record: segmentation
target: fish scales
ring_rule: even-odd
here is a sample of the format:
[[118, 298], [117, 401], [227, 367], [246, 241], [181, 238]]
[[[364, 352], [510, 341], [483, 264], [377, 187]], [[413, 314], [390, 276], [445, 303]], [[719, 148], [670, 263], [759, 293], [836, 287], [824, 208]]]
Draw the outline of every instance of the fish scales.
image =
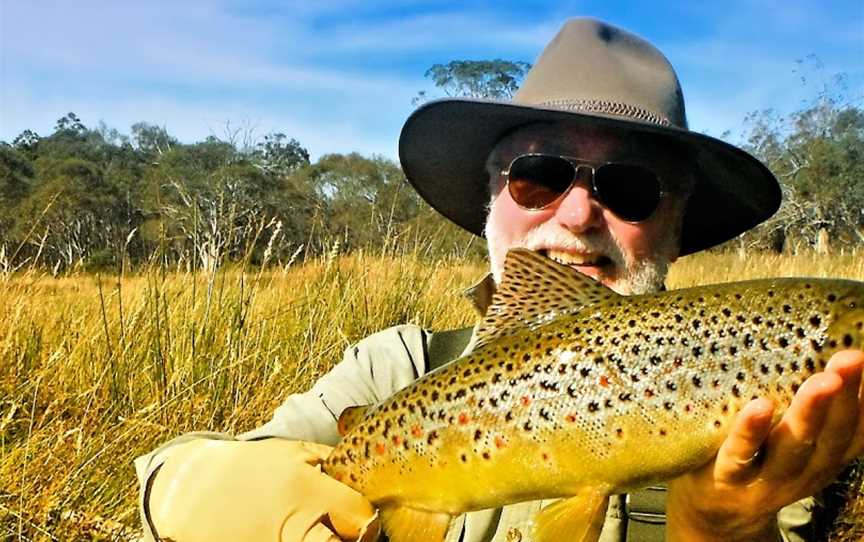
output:
[[[452, 515], [532, 499], [573, 496], [587, 486], [606, 494], [622, 492], [678, 475], [703, 463], [715, 454], [735, 415], [751, 398], [766, 396], [775, 401], [778, 416], [806, 378], [824, 368], [833, 351], [862, 345], [864, 284], [851, 281], [808, 279], [774, 279], [701, 287], [641, 296], [594, 295], [588, 304], [542, 300], [536, 313], [546, 315], [526, 322], [505, 322], [468, 355], [422, 378], [375, 407], [342, 440], [324, 466], [325, 471], [353, 487], [379, 506], [391, 504]], [[508, 256], [508, 271], [518, 274], [521, 265], [562, 267], [519, 252], [515, 265]], [[585, 278], [572, 275], [576, 295]]]

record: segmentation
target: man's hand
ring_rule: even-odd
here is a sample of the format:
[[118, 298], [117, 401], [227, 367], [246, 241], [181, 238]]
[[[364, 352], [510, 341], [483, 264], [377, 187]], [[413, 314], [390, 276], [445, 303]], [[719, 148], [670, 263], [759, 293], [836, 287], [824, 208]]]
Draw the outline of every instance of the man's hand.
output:
[[314, 443], [274, 439], [250, 442], [199, 440], [180, 445], [168, 457], [155, 477], [147, 506], [159, 537], [177, 542], [257, 540], [270, 540], [284, 542], [337, 542], [343, 540], [373, 540], [377, 537], [378, 525], [375, 508], [358, 493], [321, 472], [320, 464], [330, 451], [330, 447]]
[[776, 540], [776, 514], [779, 509], [802, 498], [816, 493], [830, 483], [848, 463], [864, 451], [864, 397], [861, 387], [864, 351], [848, 350], [835, 354], [824, 371], [810, 377], [800, 388], [781, 420], [772, 428], [773, 404], [765, 398], [752, 401], [742, 410], [714, 460], [703, 467], [670, 482], [667, 512], [669, 540], [705, 541]]

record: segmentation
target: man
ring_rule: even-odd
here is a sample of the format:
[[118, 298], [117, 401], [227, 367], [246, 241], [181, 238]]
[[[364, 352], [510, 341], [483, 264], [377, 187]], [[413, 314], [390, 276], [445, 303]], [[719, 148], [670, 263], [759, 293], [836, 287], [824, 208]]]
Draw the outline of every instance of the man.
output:
[[[676, 258], [726, 241], [770, 216], [779, 205], [779, 189], [773, 176], [751, 156], [722, 142], [687, 131], [682, 95], [674, 71], [659, 51], [636, 36], [592, 19], [570, 20], [543, 53], [511, 104], [461, 100], [436, 101], [418, 110], [406, 123], [400, 141], [400, 156], [408, 179], [430, 204], [454, 222], [488, 239], [492, 275], [500, 280], [506, 250], [523, 245], [589, 275], [622, 293], [643, 293], [662, 288], [668, 264]], [[338, 439], [335, 416], [346, 407], [380, 401], [427, 372], [470, 349], [470, 330], [430, 334], [414, 326], [399, 326], [371, 336], [347, 351], [344, 360], [307, 392], [289, 397], [268, 424], [238, 438], [212, 434], [182, 436], [136, 462], [142, 485], [142, 519], [151, 534], [179, 542], [257, 539], [295, 541], [374, 539], [379, 527], [373, 507], [360, 496], [315, 468], [330, 448]], [[833, 357], [826, 371], [813, 376], [802, 386], [782, 420], [772, 426], [772, 404], [763, 398], [746, 405], [713, 462], [670, 482], [665, 508], [667, 540], [815, 540], [813, 498], [864, 446], [859, 391], [864, 352], [846, 351]], [[612, 498], [601, 540], [660, 540], [664, 537], [662, 490]], [[530, 520], [544, 503], [531, 502], [466, 514], [453, 522], [446, 539], [467, 541], [530, 540]], [[488, 279], [475, 290], [477, 305], [485, 311], [493, 285]]]

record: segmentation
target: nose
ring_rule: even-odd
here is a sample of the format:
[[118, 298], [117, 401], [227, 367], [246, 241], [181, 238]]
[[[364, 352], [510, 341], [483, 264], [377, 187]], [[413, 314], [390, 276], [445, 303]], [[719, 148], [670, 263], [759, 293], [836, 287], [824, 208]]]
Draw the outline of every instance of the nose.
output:
[[598, 227], [602, 220], [602, 206], [593, 198], [589, 184], [590, 180], [582, 176], [558, 204], [555, 217], [561, 226], [575, 233], [582, 233]]

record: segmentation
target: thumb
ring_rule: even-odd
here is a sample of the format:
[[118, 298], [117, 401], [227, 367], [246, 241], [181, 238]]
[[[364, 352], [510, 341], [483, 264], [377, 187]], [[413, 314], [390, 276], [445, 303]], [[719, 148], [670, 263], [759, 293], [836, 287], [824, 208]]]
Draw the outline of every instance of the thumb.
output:
[[337, 535], [347, 540], [356, 540], [377, 524], [377, 512], [371, 503], [358, 492], [321, 472], [318, 483], [318, 490], [323, 495], [327, 495], [327, 506], [329, 521]]

